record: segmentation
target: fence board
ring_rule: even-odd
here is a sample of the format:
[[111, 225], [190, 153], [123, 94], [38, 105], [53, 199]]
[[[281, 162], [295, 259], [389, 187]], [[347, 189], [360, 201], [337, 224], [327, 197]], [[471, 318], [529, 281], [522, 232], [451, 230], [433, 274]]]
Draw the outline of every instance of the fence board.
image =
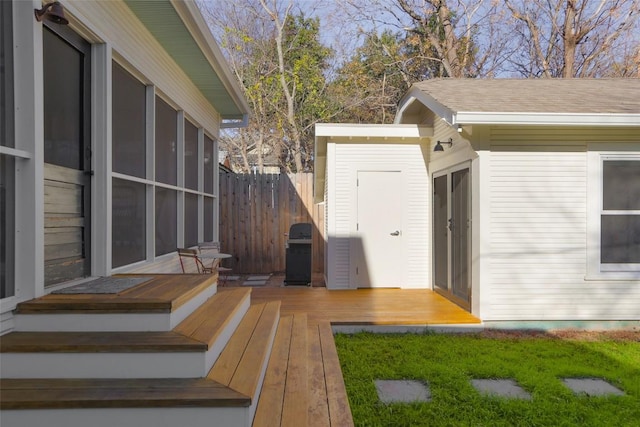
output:
[[286, 251], [285, 246], [290, 226], [295, 223], [308, 222], [313, 224], [312, 249], [312, 273], [323, 273], [324, 259], [324, 211], [321, 206], [313, 205], [313, 174], [309, 173], [294, 174], [222, 174], [220, 178], [220, 239], [223, 251], [233, 254], [233, 258], [225, 261], [225, 266], [230, 266], [237, 274], [261, 274], [279, 272], [284, 272], [286, 267]]

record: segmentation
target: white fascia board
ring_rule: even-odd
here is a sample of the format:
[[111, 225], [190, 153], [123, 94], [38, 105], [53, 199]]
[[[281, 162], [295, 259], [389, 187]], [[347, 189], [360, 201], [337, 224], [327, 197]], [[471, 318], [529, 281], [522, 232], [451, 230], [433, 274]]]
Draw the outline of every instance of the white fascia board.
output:
[[452, 121], [446, 120], [452, 125], [471, 125], [475, 124], [498, 125], [547, 125], [570, 126], [640, 126], [640, 114], [585, 114], [571, 113], [567, 114], [559, 113], [546, 113], [480, 112], [459, 112], [452, 116]]
[[401, 100], [398, 105], [398, 112], [394, 121], [395, 124], [402, 123], [404, 111], [416, 101], [418, 101], [438, 116], [442, 118], [449, 123], [452, 123], [455, 112], [444, 105], [428, 94], [416, 87], [412, 87], [406, 95]]
[[320, 137], [337, 138], [335, 137], [380, 139], [383, 138], [423, 138], [433, 136], [433, 128], [428, 126], [422, 126], [414, 124], [320, 124], [316, 124], [315, 130], [316, 140]]
[[244, 127], [246, 122], [248, 121], [247, 117], [250, 112], [250, 108], [246, 99], [243, 91], [227, 65], [227, 62], [202, 15], [200, 10], [194, 1], [176, 0], [170, 0], [171, 3], [198, 45], [203, 53], [207, 58], [223, 84], [236, 103], [237, 107], [242, 110], [243, 118], [239, 125], [226, 127]]

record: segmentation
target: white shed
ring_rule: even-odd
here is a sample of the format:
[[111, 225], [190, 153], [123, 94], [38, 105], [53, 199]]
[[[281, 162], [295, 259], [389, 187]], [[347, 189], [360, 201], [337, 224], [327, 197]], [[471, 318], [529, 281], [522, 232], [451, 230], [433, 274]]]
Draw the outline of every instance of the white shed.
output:
[[485, 322], [592, 321], [640, 321], [640, 79], [507, 80], [439, 79], [417, 83], [402, 99], [395, 125], [318, 125], [316, 129], [316, 200], [326, 202], [326, 279], [328, 288], [389, 287], [433, 289], [472, 312]]

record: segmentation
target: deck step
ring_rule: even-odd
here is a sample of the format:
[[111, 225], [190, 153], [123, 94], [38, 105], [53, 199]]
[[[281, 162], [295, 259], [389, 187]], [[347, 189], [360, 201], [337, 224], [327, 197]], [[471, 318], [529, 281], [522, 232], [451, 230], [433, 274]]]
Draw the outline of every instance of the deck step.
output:
[[276, 331], [278, 326], [280, 302], [276, 301], [268, 303], [251, 306], [235, 333], [209, 373], [208, 378], [227, 386], [251, 398], [252, 402], [250, 409], [250, 419], [253, 418], [268, 362], [271, 352]]
[[250, 289], [235, 289], [220, 292], [203, 304], [172, 331], [166, 332], [14, 332], [3, 336], [0, 345], [2, 356], [0, 371], [2, 378], [198, 378], [205, 377], [243, 317], [250, 305]]
[[0, 405], [2, 425], [40, 425], [44, 419], [49, 427], [77, 425], [133, 427], [159, 425], [211, 426], [216, 425], [234, 426], [247, 425], [251, 399], [227, 387], [208, 379], [1, 379], [0, 384]]
[[47, 332], [83, 332], [120, 331], [124, 332], [145, 331], [170, 331], [217, 292], [217, 275], [184, 274], [186, 275], [149, 275], [149, 281], [118, 294], [50, 294], [43, 297], [21, 303], [17, 306], [14, 318], [16, 331]]
[[309, 424], [309, 377], [307, 360], [309, 356], [307, 334], [307, 319], [306, 314], [295, 314], [281, 317], [272, 351], [253, 423], [253, 427], [266, 426], [305, 426]]

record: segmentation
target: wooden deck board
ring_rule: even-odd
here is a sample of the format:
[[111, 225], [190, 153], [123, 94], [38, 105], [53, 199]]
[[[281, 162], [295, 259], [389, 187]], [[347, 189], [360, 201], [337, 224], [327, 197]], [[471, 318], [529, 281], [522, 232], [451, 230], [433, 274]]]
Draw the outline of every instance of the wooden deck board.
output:
[[247, 344], [254, 332], [256, 326], [264, 309], [265, 304], [251, 306], [242, 321], [218, 358], [208, 374], [208, 378], [225, 385], [229, 385], [238, 366], [240, 359], [239, 355], [243, 354]]
[[231, 388], [249, 396], [256, 396], [256, 392], [259, 388], [259, 382], [262, 380], [261, 375], [265, 366], [268, 362], [268, 358], [270, 354], [273, 338], [278, 324], [280, 303], [278, 302], [271, 302], [266, 305], [261, 315], [260, 319], [240, 361], [229, 385]]
[[49, 294], [39, 298], [21, 303], [17, 306], [17, 312], [22, 314], [45, 313], [98, 313], [117, 313], [142, 312], [147, 313], [170, 312], [180, 307], [196, 295], [215, 283], [216, 279], [213, 275], [189, 274], [172, 274], [168, 275], [149, 275], [150, 280], [118, 294]]
[[308, 328], [308, 337], [309, 355], [308, 359], [309, 379], [309, 407], [308, 416], [309, 426], [314, 427], [326, 427], [331, 425], [330, 419], [325, 376], [325, 370], [320, 337], [318, 329], [315, 325]]
[[293, 323], [293, 316], [290, 315], [281, 317], [279, 323], [274, 342], [271, 355], [265, 376], [262, 389], [253, 423], [253, 427], [269, 427], [280, 426], [282, 417], [282, 411], [291, 341], [291, 335]]
[[324, 288], [254, 288], [252, 295], [252, 303], [260, 303], [273, 300], [282, 301], [281, 314], [307, 313], [309, 325], [327, 322], [334, 324], [400, 325], [472, 324], [481, 322], [478, 318], [434, 292], [430, 290], [372, 289], [344, 290], [328, 290]]
[[207, 345], [183, 335], [170, 331], [168, 332], [12, 332], [3, 336], [0, 342], [0, 352], [5, 353], [89, 353], [112, 352], [144, 353], [151, 352], [179, 352], [206, 351]]
[[294, 316], [293, 321], [290, 351], [282, 414], [282, 426], [289, 427], [305, 426], [308, 425], [308, 410], [309, 406], [308, 387], [308, 358], [307, 319], [306, 315], [298, 313]]
[[29, 409], [116, 408], [153, 407], [248, 407], [251, 399], [214, 381], [202, 379], [1, 379], [0, 384], [0, 410], [17, 409]]
[[330, 324], [325, 322], [317, 326], [319, 334], [323, 357], [324, 373], [324, 379], [326, 383], [329, 414], [330, 421], [332, 426], [348, 427], [353, 425], [353, 421], [340, 364]]
[[175, 328], [174, 331], [210, 345], [215, 341], [225, 326], [230, 320], [234, 311], [238, 310], [242, 300], [250, 297], [251, 289], [236, 288], [230, 290], [220, 291], [197, 309], [186, 319]]

